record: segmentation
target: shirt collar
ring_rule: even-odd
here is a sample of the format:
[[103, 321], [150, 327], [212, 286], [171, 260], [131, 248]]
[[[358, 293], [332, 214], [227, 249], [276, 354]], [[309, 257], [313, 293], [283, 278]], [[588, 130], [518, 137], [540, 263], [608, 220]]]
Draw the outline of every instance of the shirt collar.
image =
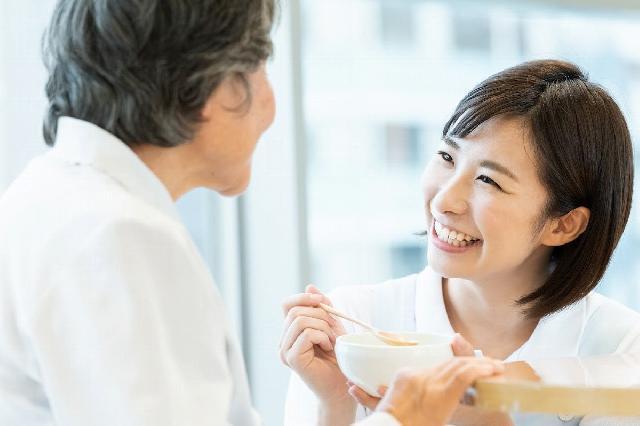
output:
[[521, 348], [509, 357], [508, 361], [554, 357], [564, 357], [577, 356], [580, 342], [587, 319], [587, 306], [586, 297], [579, 301], [559, 311], [553, 313], [541, 319], [527, 342], [523, 344]]
[[111, 177], [129, 192], [157, 208], [174, 219], [180, 220], [173, 201], [167, 189], [159, 179], [146, 165], [124, 142], [105, 130], [91, 123], [69, 117], [59, 117], [58, 122], [56, 142], [52, 151], [53, 155], [67, 162], [78, 165], [87, 165]]
[[440, 334], [454, 334], [455, 332], [450, 323], [445, 307], [442, 289], [442, 276], [436, 273], [428, 265], [418, 276], [416, 284], [415, 316], [416, 320], [416, 331], [429, 332]]
[[[576, 356], [586, 320], [586, 299], [582, 299], [576, 303], [562, 310], [549, 315], [541, 319], [528, 340], [519, 348], [514, 351], [505, 361], [554, 357]], [[451, 334], [455, 333], [450, 323], [444, 302], [442, 287], [442, 276], [437, 273], [427, 266], [418, 276], [416, 287], [415, 315], [416, 321], [416, 331], [431, 332], [441, 334]]]

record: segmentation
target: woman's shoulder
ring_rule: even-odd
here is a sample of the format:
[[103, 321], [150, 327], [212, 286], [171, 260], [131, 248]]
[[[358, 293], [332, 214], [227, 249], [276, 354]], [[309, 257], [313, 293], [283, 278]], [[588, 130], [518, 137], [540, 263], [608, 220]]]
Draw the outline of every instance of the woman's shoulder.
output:
[[580, 353], [587, 355], [598, 355], [616, 352], [636, 351], [640, 350], [640, 313], [619, 302], [593, 291], [585, 299], [585, 322], [580, 345]]
[[618, 301], [594, 291], [593, 291], [584, 298], [589, 308], [589, 311], [592, 315], [598, 311], [609, 311], [625, 317], [640, 319], [640, 312], [637, 311], [629, 307]]

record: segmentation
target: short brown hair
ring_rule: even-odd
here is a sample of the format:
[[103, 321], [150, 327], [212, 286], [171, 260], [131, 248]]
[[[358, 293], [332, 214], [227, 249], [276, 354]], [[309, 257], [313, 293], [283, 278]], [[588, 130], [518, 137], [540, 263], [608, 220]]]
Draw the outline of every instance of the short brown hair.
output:
[[631, 208], [633, 184], [633, 152], [630, 134], [624, 116], [617, 104], [603, 88], [591, 82], [575, 64], [554, 60], [540, 60], [523, 63], [487, 78], [464, 97], [443, 129], [443, 137], [465, 137], [480, 125], [493, 117], [506, 116], [523, 118], [530, 128], [532, 145], [537, 157], [538, 174], [549, 195], [548, 202], [542, 218], [561, 216], [580, 206], [589, 207], [591, 215], [585, 232], [568, 244], [554, 248], [551, 259], [554, 263], [554, 268], [549, 277], [536, 290], [517, 301], [529, 318], [540, 318], [576, 302], [588, 294], [597, 284], [602, 277], [626, 225]]

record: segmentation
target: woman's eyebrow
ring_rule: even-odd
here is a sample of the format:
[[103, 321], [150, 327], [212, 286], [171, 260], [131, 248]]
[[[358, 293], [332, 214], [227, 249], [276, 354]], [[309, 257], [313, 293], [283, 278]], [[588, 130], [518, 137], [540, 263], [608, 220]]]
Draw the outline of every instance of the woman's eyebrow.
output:
[[[495, 171], [505, 175], [519, 183], [519, 181], [515, 174], [506, 167], [494, 161], [490, 160], [483, 160], [480, 164], [481, 167], [487, 168]], [[460, 148], [460, 144], [451, 137], [447, 135], [448, 136], [444, 136], [442, 140], [449, 146], [456, 150]]]
[[444, 136], [443, 139], [444, 142], [448, 145], [455, 149], [459, 149], [460, 147], [460, 145], [449, 136]]
[[487, 168], [503, 174], [509, 177], [515, 181], [519, 182], [518, 178], [509, 169], [494, 161], [490, 160], [483, 160], [480, 164], [481, 167]]

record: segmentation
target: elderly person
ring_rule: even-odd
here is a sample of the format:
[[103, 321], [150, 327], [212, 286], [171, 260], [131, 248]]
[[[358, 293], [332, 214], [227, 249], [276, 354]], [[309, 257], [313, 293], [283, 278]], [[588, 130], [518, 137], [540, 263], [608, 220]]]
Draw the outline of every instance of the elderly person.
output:
[[[46, 90], [50, 102], [43, 130], [46, 142], [54, 148], [33, 161], [0, 199], [0, 424], [4, 426], [57, 425], [161, 426], [166, 425], [252, 425], [260, 422], [251, 405], [242, 357], [228, 323], [221, 298], [195, 246], [175, 211], [174, 201], [193, 188], [206, 187], [225, 195], [241, 194], [249, 182], [252, 156], [257, 141], [274, 119], [274, 97], [263, 66], [272, 51], [270, 35], [274, 12], [274, 0], [59, 0], [45, 39], [45, 59], [50, 75]], [[379, 424], [420, 423], [434, 404], [439, 407], [428, 420], [434, 424], [444, 423], [465, 387], [480, 375], [491, 374], [499, 368], [487, 360], [457, 360], [436, 374], [402, 374], [372, 421]], [[406, 397], [420, 391], [428, 400]]]

